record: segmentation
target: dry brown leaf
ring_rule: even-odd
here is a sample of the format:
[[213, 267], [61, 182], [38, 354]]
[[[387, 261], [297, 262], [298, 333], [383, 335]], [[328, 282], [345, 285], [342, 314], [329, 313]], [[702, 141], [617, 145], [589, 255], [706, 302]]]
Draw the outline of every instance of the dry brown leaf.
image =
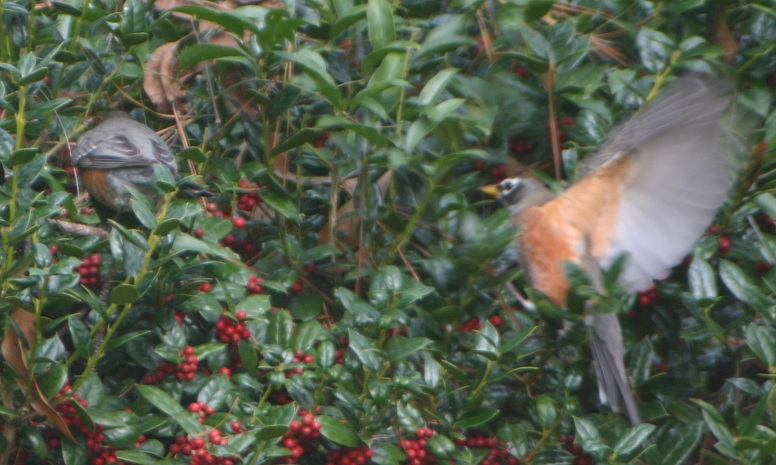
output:
[[[199, 63], [190, 70], [178, 70], [175, 53], [178, 42], [163, 45], [156, 50], [153, 57], [146, 65], [144, 88], [152, 101], [160, 111], [169, 111], [174, 103], [182, 104], [187, 93], [180, 83], [200, 72], [205, 68], [205, 63]], [[247, 111], [250, 117], [255, 118], [260, 117], [260, 108], [250, 99], [247, 87], [243, 84], [244, 76], [236, 67], [228, 67], [221, 75], [222, 85], [233, 99], [239, 103], [239, 110]], [[190, 15], [178, 12], [171, 12], [175, 17], [196, 23], [196, 31], [200, 37], [205, 38], [208, 44], [235, 47], [239, 46], [237, 39], [214, 22], [198, 19]], [[258, 3], [267, 8], [277, 8], [284, 7], [283, 3], [278, 1], [268, 2], [239, 2], [235, 0], [227, 0], [217, 3], [200, 0], [157, 0], [154, 5], [157, 10], [165, 11], [181, 6], [194, 5], [219, 10], [232, 10], [244, 5]], [[246, 30], [243, 40], [249, 40], [251, 32]], [[211, 31], [208, 35], [203, 33]]]
[[[234, 1], [228, 0], [219, 3], [215, 3], [202, 0], [159, 0], [154, 3], [154, 7], [157, 11], [164, 12], [177, 7], [194, 5], [211, 8], [215, 10], [232, 10], [241, 5]], [[191, 15], [176, 11], [171, 13], [174, 17], [188, 21], [198, 20], [198, 24], [197, 31], [201, 33], [220, 27], [215, 23], [205, 20], [198, 19]]]
[[[3, 356], [6, 362], [17, 371], [20, 377], [15, 380], [23, 392], [26, 388], [25, 380], [30, 376], [26, 350], [23, 346], [22, 340], [13, 325], [9, 325], [9, 331], [5, 336], [0, 347]], [[30, 404], [36, 412], [46, 417], [59, 431], [70, 439], [74, 438], [63, 418], [47, 401], [43, 395], [34, 377], [31, 384], [33, 392], [29, 393]], [[11, 313], [11, 317], [22, 332], [27, 342], [35, 340], [35, 314], [16, 307]]]
[[714, 28], [714, 43], [718, 46], [723, 49], [726, 62], [731, 63], [734, 59], [739, 47], [738, 42], [730, 29], [725, 7], [720, 7], [716, 12]]
[[177, 7], [191, 5], [191, 3], [187, 0], [156, 0], [154, 3], [154, 9], [160, 12], [163, 12]]
[[[261, 109], [250, 97], [250, 90], [245, 81], [245, 75], [241, 70], [234, 66], [229, 66], [220, 73], [220, 83], [233, 100], [235, 102], [239, 103], [239, 108], [234, 108], [233, 111], [246, 111], [250, 118], [259, 119], [261, 115]], [[218, 45], [223, 45], [236, 46], [236, 40], [231, 36], [225, 33], [221, 33], [214, 37]], [[211, 39], [210, 44], [214, 43]], [[231, 40], [231, 44], [227, 43]]]
[[159, 110], [164, 112], [169, 111], [172, 107], [173, 103], [183, 104], [187, 93], [180, 84], [177, 78], [177, 69], [175, 53], [178, 42], [170, 42], [162, 45], [155, 50], [152, 57], [146, 64], [146, 68], [144, 74], [144, 89], [146, 93]]
[[[357, 252], [360, 257], [362, 254], [359, 231], [360, 218], [356, 211], [355, 203], [353, 198], [339, 207], [336, 212], [334, 218], [330, 218], [321, 231], [319, 238], [319, 244], [324, 245], [333, 244], [342, 250], [346, 248]], [[392, 177], [392, 171], [387, 171], [376, 182], [380, 192], [383, 196], [387, 193]], [[334, 231], [335, 238], [332, 238], [332, 228]]]

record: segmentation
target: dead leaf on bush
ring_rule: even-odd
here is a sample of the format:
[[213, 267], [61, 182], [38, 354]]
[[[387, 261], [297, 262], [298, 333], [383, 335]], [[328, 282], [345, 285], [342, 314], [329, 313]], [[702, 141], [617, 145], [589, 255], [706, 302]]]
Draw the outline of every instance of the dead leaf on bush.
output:
[[725, 61], [732, 63], [738, 51], [739, 45], [731, 30], [729, 25], [727, 13], [725, 7], [719, 7], [714, 22], [714, 37], [713, 42], [723, 50]]
[[[25, 380], [30, 376], [27, 354], [27, 350], [15, 327], [18, 327], [27, 343], [35, 339], [35, 314], [19, 308], [12, 310], [11, 317], [17, 326], [9, 325], [9, 329], [0, 346], [4, 360], [21, 376], [16, 381], [23, 393], [27, 388]], [[47, 401], [43, 395], [34, 377], [31, 383], [32, 392], [28, 393], [30, 404], [36, 412], [46, 417], [59, 431], [70, 439], [74, 438], [63, 418]]]
[[157, 107], [161, 111], [170, 111], [174, 103], [184, 103], [183, 100], [186, 96], [186, 92], [181, 85], [177, 77], [177, 68], [175, 52], [178, 42], [171, 42], [158, 47], [154, 52], [152, 57], [146, 64], [146, 68], [144, 74], [144, 90], [151, 100]]
[[[330, 218], [321, 231], [319, 237], [319, 245], [326, 245], [333, 244], [342, 250], [346, 248], [355, 251], [360, 254], [361, 250], [359, 227], [361, 218], [356, 210], [356, 206], [352, 197], [350, 200], [339, 207], [336, 212], [334, 218]], [[379, 191], [383, 197], [387, 193], [392, 177], [392, 171], [387, 171], [376, 181]], [[332, 239], [332, 232], [335, 234]]]

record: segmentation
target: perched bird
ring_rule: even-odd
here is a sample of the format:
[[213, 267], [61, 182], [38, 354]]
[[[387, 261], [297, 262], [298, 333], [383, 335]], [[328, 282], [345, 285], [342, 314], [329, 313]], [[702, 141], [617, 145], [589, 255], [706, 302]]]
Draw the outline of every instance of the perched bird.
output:
[[[121, 112], [112, 112], [104, 115], [102, 120], [97, 126], [81, 135], [71, 158], [72, 164], [79, 168], [80, 175], [94, 205], [101, 217], [107, 218], [131, 215], [131, 195], [127, 188], [129, 186], [148, 195], [153, 195], [151, 181], [155, 164], [161, 164], [167, 167], [176, 179], [181, 179], [174, 154], [166, 143], [149, 127], [132, 119], [129, 114]], [[213, 195], [194, 183], [187, 183], [183, 188], [197, 195], [208, 196]]]
[[[670, 268], [680, 263], [710, 224], [733, 184], [739, 167], [732, 157], [731, 145], [723, 132], [730, 97], [724, 84], [713, 78], [693, 75], [678, 80], [667, 93], [614, 131], [599, 151], [586, 162], [577, 181], [557, 197], [536, 179], [513, 178], [480, 189], [498, 198], [507, 208], [521, 231], [517, 241], [520, 259], [532, 286], [541, 291], [557, 306], [566, 306], [569, 282], [564, 271], [564, 261], [573, 262], [588, 273], [591, 283], [600, 285], [601, 270], [606, 269], [619, 257], [626, 253], [626, 264], [618, 280], [630, 293], [649, 288], [654, 279], [663, 278]], [[617, 314], [590, 314], [584, 319], [591, 329], [591, 348], [601, 396], [616, 412], [623, 408], [632, 424], [640, 423], [640, 418], [625, 368], [622, 334]]]

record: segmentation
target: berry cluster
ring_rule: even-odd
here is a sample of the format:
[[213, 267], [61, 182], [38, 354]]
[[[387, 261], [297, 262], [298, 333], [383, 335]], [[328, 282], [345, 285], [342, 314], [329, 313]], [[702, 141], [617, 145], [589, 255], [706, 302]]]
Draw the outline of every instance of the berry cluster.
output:
[[386, 334], [387, 338], [389, 339], [395, 336], [407, 336], [408, 332], [408, 328], [405, 324], [405, 326], [402, 326], [389, 329]]
[[264, 279], [255, 275], [251, 275], [249, 278], [249, 281], [247, 285], [247, 289], [250, 294], [259, 294], [263, 292], [263, 288], [260, 283], [263, 282]]
[[[80, 432], [86, 439], [85, 444], [87, 448], [87, 459], [91, 465], [104, 465], [112, 463], [115, 465], [124, 465], [117, 459], [115, 449], [106, 446], [104, 443], [105, 438], [103, 433], [106, 428], [102, 425], [96, 425], [94, 431], [85, 425], [74, 407], [73, 402], [77, 402], [86, 409], [88, 402], [76, 394], [72, 393], [70, 386], [66, 384], [59, 393], [55, 394], [55, 399], [61, 398], [63, 395], [72, 394], [72, 401], [58, 403], [55, 408], [58, 411], [65, 423], [71, 430]], [[53, 445], [52, 439], [48, 445]]]
[[247, 179], [242, 179], [239, 184], [239, 188], [247, 190], [247, 192], [242, 193], [238, 196], [237, 203], [237, 208], [242, 211], [251, 212], [257, 204], [261, 202], [261, 199], [258, 193], [259, 186], [249, 182]]
[[235, 238], [233, 234], [229, 233], [222, 238], [220, 242], [223, 247], [229, 248], [238, 253], [240, 253], [244, 256], [250, 257], [256, 254], [257, 250], [256, 246], [249, 241], [248, 237]]
[[503, 441], [497, 439], [493, 437], [487, 437], [481, 434], [463, 439], [456, 440], [457, 445], [471, 448], [488, 449], [488, 455], [481, 461], [479, 465], [520, 465], [522, 462], [510, 454], [504, 447]]
[[722, 226], [718, 224], [713, 224], [707, 229], [707, 234], [714, 235], [719, 234], [718, 239], [719, 245], [718, 249], [719, 253], [724, 255], [729, 253], [732, 242], [729, 234], [720, 234], [722, 230]]
[[511, 140], [510, 144], [510, 148], [513, 153], [517, 155], [526, 155], [531, 153], [535, 148], [535, 144], [524, 138], [520, 137], [516, 137]]
[[566, 436], [562, 436], [559, 438], [562, 444], [563, 448], [577, 457], [572, 463], [574, 465], [591, 465], [593, 462], [593, 458], [589, 454], [585, 453], [580, 445], [574, 444], [575, 436], [573, 435], [568, 435]]
[[300, 348], [295, 351], [294, 357], [291, 363], [299, 364], [286, 373], [286, 377], [289, 378], [294, 375], [298, 375], [304, 373], [304, 366], [301, 364], [308, 365], [314, 363], [314, 356], [309, 354], [305, 354]]
[[221, 342], [231, 344], [236, 346], [241, 339], [249, 339], [251, 336], [250, 332], [246, 327], [244, 321], [248, 314], [243, 310], [239, 310], [234, 314], [234, 318], [230, 317], [227, 312], [223, 312], [220, 317], [215, 326], [216, 332], [216, 336]]
[[417, 430], [415, 439], [401, 439], [399, 442], [399, 447], [404, 450], [407, 461], [404, 465], [430, 465], [436, 463], [436, 459], [427, 449], [427, 440], [434, 436], [434, 431], [429, 428], [421, 427]]
[[279, 459], [279, 464], [291, 464], [298, 463], [299, 458], [316, 450], [319, 442], [321, 425], [315, 418], [314, 414], [306, 410], [300, 410], [299, 414], [300, 420], [293, 420], [289, 425], [289, 430], [285, 433], [281, 443], [283, 446], [291, 451], [290, 455]]
[[163, 379], [172, 374], [176, 372], [176, 364], [168, 361], [162, 362], [157, 370], [151, 373], [144, 375], [141, 379], [142, 384], [154, 385], [160, 383]]
[[192, 437], [187, 435], [176, 437], [174, 443], [170, 445], [169, 450], [171, 454], [176, 455], [181, 454], [185, 456], [191, 456], [191, 465], [234, 465], [237, 461], [237, 457], [226, 457], [214, 456], [208, 449], [209, 446], [227, 445], [228, 441], [218, 429], [211, 429], [205, 437], [198, 436]]
[[214, 216], [215, 216], [227, 219], [231, 218], [231, 208], [227, 206], [223, 210], [219, 209], [218, 205], [213, 202], [209, 202], [206, 206], [206, 211]]
[[349, 340], [344, 336], [339, 337], [339, 347], [335, 351], [335, 363], [340, 365], [344, 364], [344, 360], [345, 354], [349, 345]]
[[192, 346], [188, 346], [180, 353], [182, 360], [178, 365], [168, 361], [163, 361], [155, 372], [149, 373], [143, 376], [141, 380], [142, 384], [158, 384], [166, 377], [174, 373], [176, 378], [180, 381], [189, 381], [193, 380], [198, 369], [198, 359]]
[[489, 166], [487, 163], [481, 160], [474, 161], [474, 168], [478, 171], [486, 175], [490, 176], [495, 182], [499, 182], [507, 177], [507, 172], [506, 165]]
[[373, 457], [373, 451], [365, 446], [354, 449], [339, 449], [329, 452], [326, 456], [326, 460], [325, 465], [364, 465]]
[[483, 324], [482, 324], [481, 320], [477, 317], [472, 317], [464, 322], [456, 326], [456, 330], [460, 332], [472, 332], [477, 330], [481, 328]]
[[72, 164], [71, 160], [70, 162], [72, 148], [71, 144], [66, 144], [61, 146], [57, 152], [58, 158], [54, 164], [64, 170], [69, 178], [75, 178], [76, 168]]
[[180, 381], [189, 381], [193, 380], [198, 368], [198, 357], [197, 357], [193, 346], [186, 346], [181, 353], [182, 360], [176, 367], [176, 378]]
[[101, 280], [99, 274], [99, 267], [101, 263], [101, 256], [97, 253], [93, 253], [88, 257], [83, 259], [82, 263], [73, 269], [80, 275], [80, 284], [86, 287], [93, 288], [97, 288], [101, 286]]
[[215, 413], [215, 409], [211, 406], [202, 401], [197, 402], [193, 402], [189, 404], [188, 409], [189, 412], [198, 414], [199, 418], [198, 419], [199, 423], [204, 423], [205, 419], [209, 416]]

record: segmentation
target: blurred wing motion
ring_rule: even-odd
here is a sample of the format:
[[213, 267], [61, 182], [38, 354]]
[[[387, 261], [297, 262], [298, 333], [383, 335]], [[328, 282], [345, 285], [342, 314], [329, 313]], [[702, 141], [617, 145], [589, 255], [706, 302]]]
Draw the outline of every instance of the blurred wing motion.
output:
[[[565, 306], [569, 285], [562, 266], [565, 261], [576, 262], [594, 276], [623, 254], [629, 255], [620, 281], [630, 292], [645, 289], [683, 259], [711, 222], [733, 184], [741, 163], [733, 160], [731, 145], [723, 130], [730, 98], [726, 85], [710, 77], [691, 76], [681, 79], [656, 102], [647, 106], [626, 124], [616, 129], [600, 151], [586, 162], [579, 180], [556, 198], [537, 180], [515, 178], [506, 180], [496, 186], [483, 187], [484, 191], [495, 195], [507, 206], [522, 230], [519, 240], [520, 253], [531, 283], [557, 305]], [[616, 315], [592, 314], [586, 320], [592, 329], [591, 345], [602, 399], [606, 399], [615, 411], [624, 407], [632, 424], [640, 421], [624, 367], [621, 329]]]

